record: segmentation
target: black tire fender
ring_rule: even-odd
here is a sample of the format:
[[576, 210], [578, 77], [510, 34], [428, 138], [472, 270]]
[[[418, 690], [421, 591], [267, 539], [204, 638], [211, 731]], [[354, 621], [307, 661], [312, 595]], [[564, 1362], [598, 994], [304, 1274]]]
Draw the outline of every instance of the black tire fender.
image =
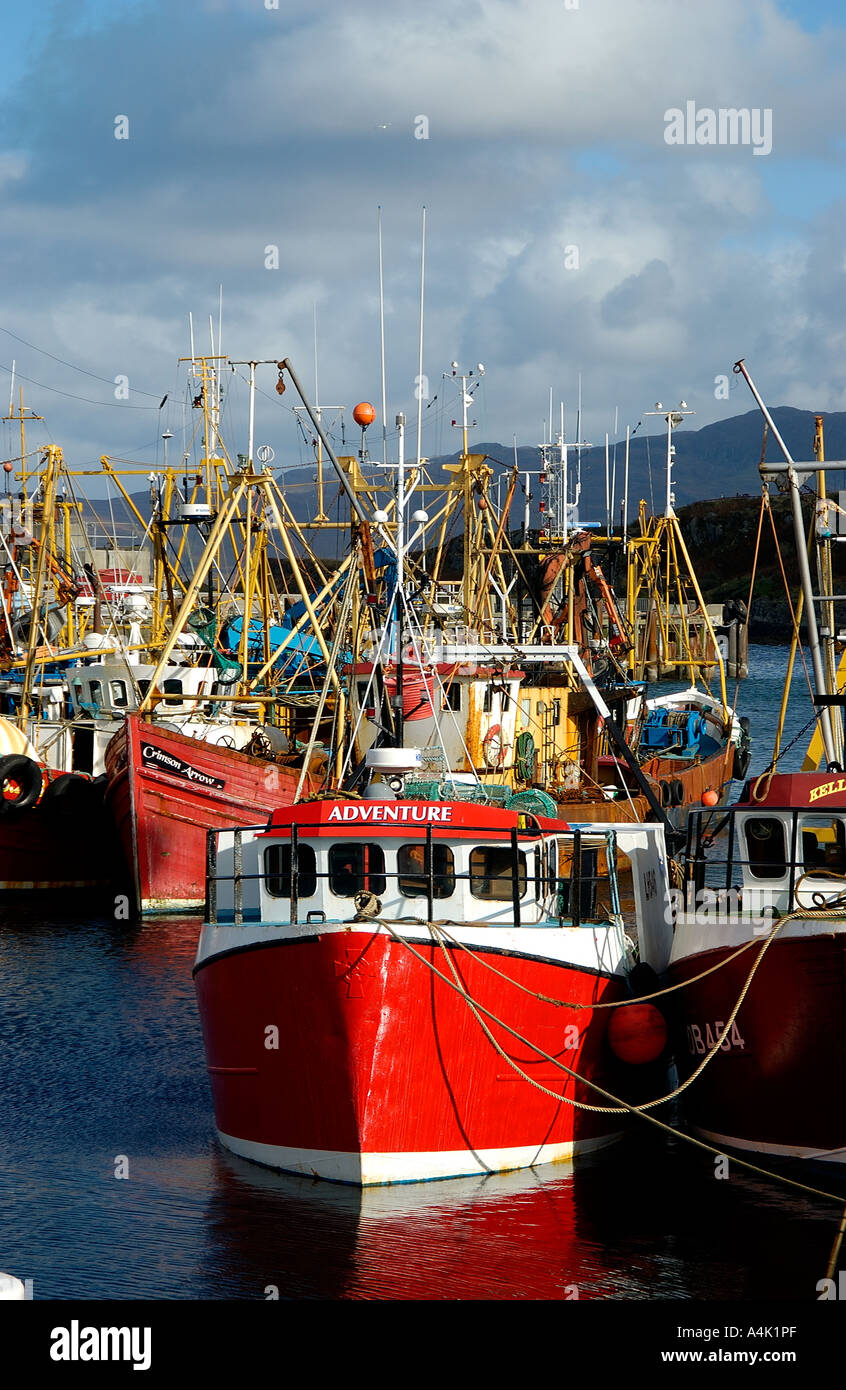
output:
[[[44, 791], [46, 778], [45, 773], [40, 764], [23, 754], [9, 754], [0, 759], [0, 811], [27, 809], [35, 805], [40, 799]], [[15, 786], [20, 789], [18, 794], [7, 795]]]
[[744, 781], [747, 775], [750, 759], [750, 753], [749, 749], [736, 746], [734, 752], [732, 771], [732, 777], [737, 780]]

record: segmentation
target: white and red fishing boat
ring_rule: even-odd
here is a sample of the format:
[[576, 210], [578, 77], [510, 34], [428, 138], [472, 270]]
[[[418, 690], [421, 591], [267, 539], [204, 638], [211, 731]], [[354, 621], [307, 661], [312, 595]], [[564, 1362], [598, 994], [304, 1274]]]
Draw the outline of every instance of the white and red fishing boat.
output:
[[[824, 469], [823, 455], [820, 417], [814, 463], [795, 463], [742, 361], [734, 369], [745, 377], [782, 452], [784, 463], [761, 462], [762, 479], [782, 473], [792, 498], [795, 538], [816, 691], [818, 730], [801, 772], [777, 772], [780, 734], [769, 770], [746, 784], [740, 800], [725, 813], [697, 812], [690, 816], [684, 867], [685, 890], [674, 925], [647, 963], [687, 986], [678, 992], [676, 1051], [680, 1071], [687, 1075], [707, 1057], [706, 1066], [684, 1094], [685, 1113], [696, 1132], [716, 1144], [767, 1155], [839, 1165], [846, 1165], [846, 1116], [836, 1097], [846, 1064], [846, 782], [843, 775], [844, 733], [841, 717], [846, 667], [835, 673], [834, 595], [813, 593], [799, 489], [801, 475], [817, 470], [820, 498], [825, 498]], [[830, 529], [816, 528], [817, 542], [830, 538]], [[817, 606], [822, 605], [826, 626], [817, 623]], [[824, 562], [819, 573], [832, 573]]]
[[[208, 912], [199, 943], [195, 979], [219, 1138], [232, 1152], [277, 1169], [362, 1185], [442, 1178], [570, 1160], [611, 1142], [620, 1133], [622, 1113], [599, 1114], [578, 1105], [609, 1103], [588, 1082], [615, 1091], [619, 1070], [607, 1037], [611, 1016], [620, 1015], [627, 1059], [654, 1060], [665, 1040], [662, 1019], [646, 1004], [637, 1018], [627, 1009], [595, 1008], [626, 997], [634, 959], [619, 907], [616, 870], [618, 848], [630, 856], [641, 934], [660, 934], [667, 878], [663, 826], [571, 826], [560, 820], [478, 802], [408, 798], [377, 779], [360, 800], [332, 796], [276, 811], [264, 826], [210, 835]], [[411, 749], [376, 749], [368, 756], [372, 766], [391, 761], [394, 775]]]
[[[686, 863], [686, 890], [672, 938], [667, 971], [673, 982], [691, 981], [682, 991], [676, 1049], [680, 1070], [686, 1075], [719, 1043], [718, 1050], [685, 1095], [686, 1116], [697, 1133], [717, 1145], [785, 1157], [846, 1164], [846, 1116], [831, 1091], [832, 1079], [846, 1073], [846, 897], [846, 778], [828, 773], [791, 773], [748, 782], [742, 799], [716, 822], [704, 811], [691, 815]], [[726, 1025], [751, 973], [751, 983], [733, 1022]], [[781, 918], [786, 919], [756, 964], [758, 952]]]

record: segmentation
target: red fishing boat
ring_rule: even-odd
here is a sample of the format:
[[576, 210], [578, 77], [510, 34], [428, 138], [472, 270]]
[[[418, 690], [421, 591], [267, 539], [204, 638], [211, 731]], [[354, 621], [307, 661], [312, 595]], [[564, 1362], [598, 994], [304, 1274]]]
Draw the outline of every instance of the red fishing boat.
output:
[[[649, 962], [681, 983], [677, 1044], [680, 1070], [689, 1075], [696, 1063], [707, 1063], [685, 1094], [686, 1114], [697, 1132], [717, 1144], [781, 1157], [841, 1165], [846, 1164], [846, 1118], [837, 1100], [837, 1079], [846, 1071], [846, 894], [846, 779], [843, 775], [843, 667], [834, 680], [835, 650], [834, 597], [813, 592], [800, 497], [800, 475], [816, 469], [821, 501], [825, 494], [821, 416], [817, 421], [814, 464], [795, 463], [742, 360], [734, 368], [748, 383], [785, 461], [761, 460], [760, 469], [765, 488], [770, 477], [783, 475], [792, 501], [794, 533], [814, 680], [818, 730], [800, 773], [777, 773], [780, 730], [770, 770], [745, 785], [741, 800], [717, 821], [700, 811], [690, 816], [684, 872], [685, 890], [672, 937]], [[826, 551], [831, 532], [822, 519], [814, 529], [821, 574], [833, 572]], [[827, 627], [817, 621], [820, 605]], [[789, 692], [792, 654], [785, 685]]]
[[[618, 903], [616, 869], [618, 843], [638, 866], [632, 877], [644, 923], [663, 911], [666, 864], [662, 826], [580, 826], [478, 803], [397, 796], [378, 781], [361, 800], [331, 797], [275, 811], [264, 827], [219, 832], [210, 837], [208, 918], [201, 935], [194, 973], [219, 1138], [235, 1154], [278, 1169], [361, 1185], [434, 1179], [570, 1160], [610, 1142], [619, 1135], [623, 1111], [602, 1114], [583, 1107], [610, 1103], [594, 1086], [615, 1090], [618, 1078], [608, 1036], [610, 1017], [629, 1011], [595, 1007], [625, 999], [633, 960]], [[661, 1052], [665, 1036], [657, 1011], [642, 1005], [657, 1034], [639, 1038], [633, 1051], [649, 1061]], [[401, 757], [408, 749], [375, 750]]]
[[[253, 756], [245, 750], [182, 734], [158, 722], [131, 713], [106, 748], [107, 798], [132, 876], [138, 910], [145, 912], [200, 910], [204, 904], [206, 876], [206, 832], [219, 828], [254, 824], [257, 816], [270, 814], [274, 808], [293, 800], [300, 777], [300, 766], [288, 767]], [[308, 775], [302, 785], [307, 796], [314, 788]], [[217, 732], [225, 738], [225, 726]]]
[[[846, 1119], [831, 1090], [832, 1079], [846, 1073], [846, 897], [846, 777], [830, 773], [776, 774], [746, 785], [743, 798], [716, 823], [702, 811], [691, 816], [686, 861], [685, 897], [677, 916], [669, 958], [670, 979], [691, 982], [681, 992], [676, 1057], [685, 1076], [712, 1050], [715, 1054], [685, 1095], [686, 1114], [695, 1131], [712, 1143], [760, 1153], [839, 1164], [846, 1164]], [[748, 989], [734, 1018], [733, 1011], [748, 980]], [[758, 963], [756, 957], [772, 935]]]

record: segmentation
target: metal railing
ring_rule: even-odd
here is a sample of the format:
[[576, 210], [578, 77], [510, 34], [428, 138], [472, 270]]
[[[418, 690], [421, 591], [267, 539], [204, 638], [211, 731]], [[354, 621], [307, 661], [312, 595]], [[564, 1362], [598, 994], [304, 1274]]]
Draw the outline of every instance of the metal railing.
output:
[[[696, 811], [689, 814], [684, 865], [684, 885], [692, 884], [695, 892], [717, 887], [727, 890], [744, 886], [731, 883], [737, 871], [749, 870], [748, 888], [753, 885], [762, 891], [768, 886], [779, 885], [779, 891], [783, 891], [783, 878], [788, 875], [789, 903], [794, 903], [796, 878], [816, 870], [822, 878], [828, 866], [834, 876], [846, 872], [846, 847], [841, 840], [842, 864], [837, 867], [805, 863], [805, 849], [799, 845], [800, 818], [840, 819], [835, 812], [816, 811], [809, 807], [797, 808], [763, 805], [745, 807], [722, 812], [715, 824], [713, 811]], [[738, 814], [745, 820], [775, 820], [782, 828], [781, 853], [771, 859], [746, 857], [741, 853], [744, 826], [737, 823]], [[727, 842], [725, 856], [709, 853], [719, 836], [725, 833]], [[783, 818], [790, 819], [786, 828]]]
[[[434, 864], [434, 846], [444, 844], [444, 838], [434, 839], [432, 825], [426, 825], [423, 862], [420, 873], [362, 866], [359, 887], [348, 895], [352, 901], [359, 892], [373, 892], [368, 885], [373, 880], [420, 882], [426, 894], [403, 894], [411, 899], [426, 896], [427, 920], [433, 920], [435, 903], [451, 897], [456, 883], [469, 882], [471, 895], [482, 901], [503, 905], [508, 899], [473, 892], [474, 882], [509, 884], [514, 926], [520, 928], [525, 896], [534, 883], [534, 903], [554, 902], [554, 916], [578, 926], [594, 916], [600, 884], [608, 884], [613, 915], [620, 916], [619, 888], [616, 871], [616, 842], [613, 830], [590, 836], [591, 844], [584, 845], [585, 833], [579, 829], [554, 835], [555, 842], [572, 848], [569, 877], [552, 872], [542, 856], [532, 877], [527, 858], [520, 846], [541, 852], [550, 841], [537, 831], [511, 828], [508, 845], [490, 842], [491, 827], [461, 826], [463, 840], [477, 835], [485, 840], [475, 848], [509, 850], [511, 858], [509, 872], [492, 874], [468, 868], [468, 872], [436, 872]], [[210, 829], [206, 839], [206, 921], [215, 926], [219, 920], [218, 883], [233, 883], [233, 925], [242, 926], [244, 919], [244, 886], [245, 882], [289, 879], [289, 893], [273, 894], [281, 900], [288, 897], [291, 924], [299, 924], [301, 893], [300, 839], [302, 830], [330, 830], [325, 821], [271, 828], [266, 825], [237, 827], [229, 831]], [[243, 873], [243, 834], [270, 831], [268, 842], [290, 846], [289, 866], [274, 874], [263, 865], [259, 873]], [[218, 874], [218, 837], [222, 834], [233, 834], [233, 873]], [[330, 867], [322, 871], [308, 869], [308, 875], [317, 881], [334, 879], [338, 871]], [[599, 850], [605, 848], [607, 874], [599, 873]], [[450, 893], [439, 893], [435, 890], [446, 883], [453, 884]], [[306, 913], [306, 922], [322, 910], [313, 909]], [[345, 838], [339, 844], [356, 843]]]

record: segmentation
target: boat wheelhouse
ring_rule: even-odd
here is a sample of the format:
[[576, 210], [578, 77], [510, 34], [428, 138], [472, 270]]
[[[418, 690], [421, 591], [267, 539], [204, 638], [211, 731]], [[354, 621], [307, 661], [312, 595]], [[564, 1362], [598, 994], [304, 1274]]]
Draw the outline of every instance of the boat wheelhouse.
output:
[[207, 921], [201, 935], [194, 972], [219, 1137], [227, 1149], [270, 1167], [361, 1185], [442, 1178], [570, 1160], [612, 1142], [621, 1132], [621, 1112], [606, 1114], [585, 1107], [609, 1103], [598, 1087], [614, 1091], [618, 1067], [605, 1038], [614, 1002], [626, 998], [634, 956], [619, 906], [617, 852], [629, 857], [640, 933], [657, 936], [663, 919], [667, 873], [662, 826], [579, 824], [470, 801], [398, 798], [384, 786], [384, 794], [357, 799], [330, 797], [279, 809], [265, 826], [227, 830], [209, 836]]

